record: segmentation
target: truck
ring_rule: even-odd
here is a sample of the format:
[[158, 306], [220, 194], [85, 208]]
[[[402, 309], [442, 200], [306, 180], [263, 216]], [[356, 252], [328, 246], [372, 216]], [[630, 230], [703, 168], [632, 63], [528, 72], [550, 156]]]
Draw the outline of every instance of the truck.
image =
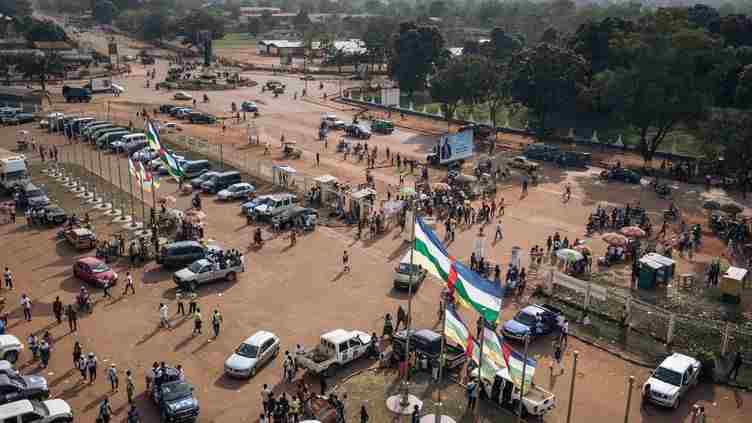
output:
[[200, 411], [199, 401], [193, 395], [194, 387], [186, 381], [179, 370], [171, 367], [168, 367], [163, 370], [163, 375], [161, 379], [161, 383], [157, 384], [155, 378], [154, 370], [148, 370], [146, 375], [147, 385], [151, 388], [148, 392], [149, 396], [159, 408], [160, 422], [165, 423], [169, 422], [174, 423], [195, 422], [198, 418]]
[[505, 338], [521, 341], [527, 336], [533, 339], [553, 332], [559, 329], [558, 324], [558, 320], [561, 315], [561, 311], [554, 307], [546, 304], [544, 305], [535, 304], [529, 305], [520, 310], [512, 319], [505, 322], [502, 327], [502, 333]]
[[[520, 388], [513, 381], [507, 368], [498, 371], [495, 375], [493, 381], [484, 378], [483, 383], [483, 390], [485, 394], [485, 398], [494, 404], [508, 409], [516, 414], [519, 410], [520, 392]], [[533, 383], [528, 387], [526, 383], [526, 391], [522, 397], [522, 416], [532, 416], [541, 417], [547, 414], [556, 407], [556, 398], [554, 394]], [[471, 373], [471, 377], [477, 379], [478, 375], [478, 370], [476, 367]]]
[[91, 93], [87, 88], [83, 87], [77, 87], [63, 86], [62, 93], [67, 103], [72, 103], [77, 102], [79, 103], [84, 102], [88, 103], [92, 100]]
[[174, 273], [173, 278], [176, 285], [181, 289], [195, 292], [199, 285], [220, 280], [235, 281], [238, 273], [244, 272], [244, 260], [242, 256], [237, 259], [227, 259], [224, 265], [216, 262], [216, 259], [201, 259], [194, 262], [189, 266]]
[[371, 342], [371, 335], [361, 331], [353, 330], [337, 329], [321, 335], [319, 345], [312, 349], [296, 355], [296, 361], [299, 366], [314, 374], [331, 373], [340, 367], [366, 355], [369, 349], [369, 345]]
[[83, 87], [86, 88], [92, 93], [111, 93], [113, 90], [112, 81], [108, 78], [98, 78], [94, 79], [90, 79], [92, 80]]
[[31, 180], [27, 170], [25, 155], [16, 154], [4, 149], [0, 149], [0, 186], [8, 193], [12, 192], [27, 185]]
[[647, 397], [651, 401], [662, 406], [669, 407], [675, 409], [679, 407], [682, 397], [693, 387], [698, 384], [701, 370], [701, 363], [695, 358], [678, 353], [674, 353], [669, 356], [652, 372], [650, 377], [644, 384], [642, 389], [643, 393], [643, 398]]
[[[410, 350], [427, 357], [432, 368], [438, 366], [441, 350], [442, 338], [440, 334], [428, 329], [410, 330]], [[448, 342], [445, 346], [445, 369], [455, 369], [461, 367], [466, 361], [467, 356], [464, 349], [458, 347]], [[403, 330], [394, 334], [392, 342], [393, 359], [400, 361], [406, 356], [405, 350], [407, 338], [407, 331]]]

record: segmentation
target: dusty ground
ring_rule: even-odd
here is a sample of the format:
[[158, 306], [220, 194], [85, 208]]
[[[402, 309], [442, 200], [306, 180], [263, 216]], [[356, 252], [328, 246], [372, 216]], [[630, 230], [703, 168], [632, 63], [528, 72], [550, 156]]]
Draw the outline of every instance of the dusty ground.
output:
[[[132, 269], [138, 282], [136, 296], [121, 297], [119, 287], [113, 300], [100, 300], [93, 315], [82, 318], [78, 334], [68, 334], [67, 327], [52, 325], [51, 304], [57, 295], [66, 303], [72, 302], [81, 283], [71, 277], [70, 265], [80, 254], [54, 240], [55, 229], [26, 228], [23, 220], [0, 228], [4, 244], [12, 247], [3, 264], [13, 269], [18, 288], [5, 294], [11, 311], [10, 332], [24, 339], [30, 332], [50, 329], [55, 341], [50, 369], [41, 372], [26, 351], [20, 359], [23, 372], [40, 372], [49, 378], [54, 396], [69, 400], [81, 420], [93, 421], [97, 406], [110, 389], [103, 377], [93, 386], [80, 385], [76, 372], [71, 370], [71, 351], [74, 340], [81, 341], [86, 352], [94, 351], [103, 363], [115, 362], [120, 370], [131, 369], [136, 373], [137, 392], [143, 392], [143, 372], [155, 359], [183, 365], [190, 381], [196, 385], [204, 422], [253, 421], [260, 407], [258, 399], [262, 384], [269, 383], [280, 389], [281, 362], [274, 362], [249, 381], [234, 381], [222, 375], [222, 362], [244, 338], [259, 329], [271, 330], [281, 337], [284, 348], [315, 344], [321, 332], [340, 327], [380, 331], [382, 315], [405, 303], [406, 295], [391, 289], [392, 268], [405, 250], [400, 236], [395, 231], [375, 240], [355, 241], [348, 229], [320, 227], [312, 234], [301, 237], [293, 248], [285, 237], [271, 238], [259, 252], [248, 249], [252, 227], [247, 227], [236, 203], [222, 204], [205, 197], [204, 206], [208, 214], [207, 235], [228, 248], [237, 248], [247, 254], [248, 271], [234, 284], [220, 283], [200, 289], [200, 306], [206, 319], [213, 308], [220, 308], [226, 320], [219, 339], [212, 341], [206, 334], [192, 338], [190, 322], [175, 315], [173, 331], [157, 329], [159, 303], [168, 302], [171, 314], [177, 311], [171, 274], [160, 270], [154, 263]], [[499, 194], [508, 203], [504, 220], [505, 240], [486, 247], [493, 261], [508, 262], [511, 246], [521, 246], [524, 252], [556, 230], [572, 239], [582, 236], [587, 214], [599, 203], [619, 204], [638, 201], [653, 214], [668, 206], [646, 189], [616, 183], [605, 185], [597, 180], [597, 170], [584, 172], [545, 167], [546, 180], [523, 199], [515, 180], [503, 186]], [[363, 165], [333, 154], [334, 138], [330, 138], [328, 151], [315, 137], [320, 114], [332, 110], [319, 102], [294, 100], [306, 84], [297, 78], [260, 74], [249, 74], [260, 82], [270, 79], [285, 80], [289, 91], [277, 99], [257, 88], [210, 94], [211, 103], [199, 107], [220, 115], [229, 112], [231, 101], [258, 100], [262, 115], [256, 123], [265, 138], [276, 142], [283, 132], [288, 139], [296, 139], [305, 152], [303, 159], [292, 163], [299, 171], [311, 175], [327, 173], [355, 182], [363, 181]], [[546, 340], [533, 345], [532, 352], [540, 361], [536, 382], [558, 394], [558, 408], [546, 421], [565, 422], [572, 350], [580, 350], [574, 405], [574, 421], [622, 421], [628, 375], [636, 376], [635, 390], [647, 378], [647, 369], [636, 367], [602, 351], [572, 340], [565, 359], [566, 373], [551, 381], [548, 369], [550, 345]], [[630, 422], [688, 421], [689, 406], [696, 401], [706, 405], [711, 422], [742, 422], [752, 410], [749, 395], [718, 386], [704, 386], [694, 389], [678, 411], [658, 410], [652, 407], [641, 413], [635, 396]], [[128, 92], [119, 98], [98, 96], [89, 106], [55, 105], [58, 109], [86, 111], [140, 124], [135, 107], [171, 102], [170, 94], [144, 88], [143, 75], [118, 80]], [[376, 136], [368, 143], [414, 158], [422, 157], [436, 138], [399, 128], [392, 136]], [[414, 305], [416, 326], [434, 326], [439, 288], [437, 281], [428, 280], [416, 294]], [[224, 135], [220, 127], [187, 127], [186, 131], [228, 146], [245, 144], [245, 124], [231, 124]], [[677, 204], [689, 213], [700, 217], [702, 200], [724, 196], [721, 191], [706, 191], [678, 185]], [[478, 228], [461, 228], [450, 250], [456, 257], [468, 258]], [[32, 323], [21, 322], [18, 301], [21, 292], [28, 292], [35, 303]], [[395, 185], [399, 177], [392, 167], [373, 171], [380, 187]], [[156, 421], [155, 407], [140, 395], [138, 405], [147, 421]], [[349, 275], [341, 273], [340, 255], [346, 249], [352, 253], [353, 271]], [[14, 130], [0, 130], [0, 146], [8, 148], [15, 144]], [[125, 392], [116, 393], [113, 406], [121, 419], [125, 412]], [[561, 203], [562, 184], [567, 180], [574, 187], [573, 201]], [[63, 145], [63, 139], [34, 132], [38, 143]], [[504, 318], [511, 317], [518, 305], [512, 301], [505, 305]], [[173, 193], [177, 186], [164, 180], [161, 194]], [[261, 158], [261, 148], [242, 150], [250, 158]], [[65, 147], [63, 157], [82, 157], [71, 147]], [[336, 92], [339, 84], [327, 82], [323, 92]], [[321, 153], [321, 168], [313, 167], [313, 156]], [[188, 197], [178, 197], [178, 207], [187, 208]], [[340, 106], [338, 113], [348, 119], [353, 113]], [[116, 182], [115, 172], [104, 171], [102, 176]], [[128, 268], [124, 261], [115, 267], [122, 275]], [[594, 239], [592, 247], [602, 253], [603, 245]], [[121, 157], [113, 168], [127, 169]], [[161, 61], [157, 66], [159, 79], [165, 68]], [[468, 323], [476, 320], [471, 313], [465, 313]], [[127, 191], [127, 182], [115, 183]], [[320, 90], [309, 83], [309, 92]], [[281, 162], [277, 149], [272, 156]]]

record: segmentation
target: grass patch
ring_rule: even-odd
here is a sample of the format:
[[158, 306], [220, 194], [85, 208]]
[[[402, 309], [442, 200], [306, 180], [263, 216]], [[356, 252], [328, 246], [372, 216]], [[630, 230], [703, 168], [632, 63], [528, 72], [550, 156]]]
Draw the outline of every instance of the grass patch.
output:
[[248, 33], [228, 33], [221, 39], [213, 41], [213, 47], [216, 49], [256, 49], [256, 38]]

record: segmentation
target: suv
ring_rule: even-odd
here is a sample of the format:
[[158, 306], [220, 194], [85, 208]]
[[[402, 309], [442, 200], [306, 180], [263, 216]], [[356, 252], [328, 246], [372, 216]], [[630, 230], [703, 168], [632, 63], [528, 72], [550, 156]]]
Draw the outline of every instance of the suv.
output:
[[208, 160], [191, 160], [193, 161], [188, 161], [181, 166], [181, 170], [184, 172], [185, 178], [190, 179], [196, 178], [204, 174], [210, 170], [211, 166]]
[[21, 206], [28, 206], [34, 208], [44, 207], [50, 204], [50, 200], [42, 189], [31, 183], [28, 183], [18, 194], [18, 200]]
[[270, 219], [295, 205], [296, 203], [296, 198], [294, 194], [275, 194], [270, 197], [268, 201], [256, 207], [252, 210], [256, 214], [257, 219], [264, 218]]
[[322, 125], [328, 128], [335, 129], [344, 129], [346, 125], [344, 121], [339, 119], [335, 114], [331, 113], [326, 114], [322, 115], [321, 120]]
[[551, 333], [558, 329], [557, 321], [561, 312], [557, 309], [549, 305], [541, 305], [536, 304], [526, 306], [515, 315], [514, 318], [505, 322], [502, 327], [502, 334], [507, 339], [522, 340], [529, 335], [531, 339], [537, 337]]
[[[158, 405], [160, 416], [160, 421], [164, 423], [169, 422], [174, 423], [193, 422], [197, 420], [200, 410], [199, 403], [193, 395], [194, 390], [193, 386], [182, 379], [178, 370], [173, 368], [167, 368], [160, 384], [154, 384], [149, 397]], [[151, 369], [146, 377], [154, 378]]]
[[5, 404], [15, 401], [26, 399], [31, 399], [42, 400], [49, 398], [49, 390], [47, 381], [44, 377], [36, 376], [22, 376], [18, 374], [13, 374], [8, 373], [4, 374], [0, 374], [0, 403]]
[[193, 112], [188, 115], [188, 120], [193, 124], [213, 124], [217, 122], [217, 118], [214, 116], [209, 114], [197, 112]]
[[241, 176], [239, 172], [235, 171], [231, 171], [227, 172], [224, 172], [217, 175], [202, 183], [200, 188], [204, 191], [209, 193], [214, 194], [228, 187], [233, 184], [241, 182]]
[[410, 265], [410, 251], [408, 251], [395, 269], [395, 273], [393, 283], [394, 289], [410, 289], [411, 283], [414, 289], [423, 282], [428, 272], [418, 264]]
[[371, 130], [370, 130], [363, 126], [355, 124], [351, 124], [346, 126], [344, 130], [346, 135], [354, 138], [368, 140], [371, 136]]
[[207, 248], [197, 241], [180, 241], [165, 245], [161, 250], [159, 255], [156, 258], [156, 262], [164, 267], [178, 267], [187, 266], [198, 260], [206, 258], [207, 253], [212, 247]]
[[73, 421], [73, 413], [71, 408], [67, 402], [61, 399], [55, 399], [46, 401], [22, 400], [13, 402], [0, 406], [0, 421], [7, 423], [60, 423]]
[[[667, 406], [676, 409], [679, 405], [681, 397], [692, 387], [698, 383], [701, 367], [701, 363], [697, 360], [691, 357], [678, 353], [674, 353], [668, 357], [660, 364], [658, 368], [651, 373], [651, 377], [646, 381], [642, 388], [643, 396], [660, 405]], [[650, 392], [645, 392], [648, 388]]]
[[[203, 173], [196, 177], [190, 180], [190, 184], [193, 189], [201, 189], [201, 185], [205, 182], [209, 180], [213, 177], [220, 174], [222, 172], [212, 171], [208, 171]], [[183, 168], [184, 173], [186, 168]]]

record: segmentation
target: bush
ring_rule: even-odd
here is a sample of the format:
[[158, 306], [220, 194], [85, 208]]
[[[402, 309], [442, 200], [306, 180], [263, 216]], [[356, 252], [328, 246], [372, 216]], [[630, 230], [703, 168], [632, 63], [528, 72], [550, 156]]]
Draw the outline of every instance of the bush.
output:
[[713, 351], [701, 348], [697, 348], [689, 351], [689, 355], [697, 359], [701, 363], [702, 367], [700, 376], [700, 380], [707, 382], [714, 382], [714, 375], [715, 363], [717, 356], [715, 352]]

